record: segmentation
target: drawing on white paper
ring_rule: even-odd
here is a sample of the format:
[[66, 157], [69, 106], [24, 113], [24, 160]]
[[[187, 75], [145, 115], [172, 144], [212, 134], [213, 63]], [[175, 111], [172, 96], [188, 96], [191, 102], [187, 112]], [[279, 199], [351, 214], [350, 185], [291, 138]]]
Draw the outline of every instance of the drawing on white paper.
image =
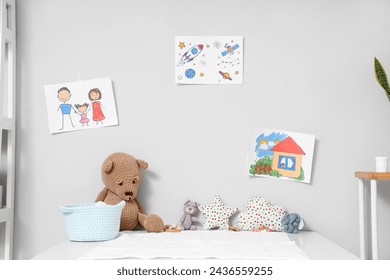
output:
[[257, 176], [281, 179], [290, 180], [307, 183], [310, 183], [315, 140], [315, 135], [271, 129], [261, 128], [253, 128], [251, 141], [251, 145], [248, 156], [247, 165], [247, 172], [252, 175]]
[[243, 36], [177, 36], [175, 39], [175, 79], [177, 84], [243, 84]]
[[48, 85], [44, 86], [46, 101], [49, 126], [50, 134], [86, 129], [117, 125], [118, 123], [116, 108], [112, 87], [111, 79], [107, 78], [99, 79]]

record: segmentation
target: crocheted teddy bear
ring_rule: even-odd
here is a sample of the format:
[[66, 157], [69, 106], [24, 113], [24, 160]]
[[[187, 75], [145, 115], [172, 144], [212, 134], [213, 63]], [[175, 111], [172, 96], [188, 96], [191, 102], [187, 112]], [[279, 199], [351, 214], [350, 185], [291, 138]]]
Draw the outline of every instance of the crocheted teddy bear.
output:
[[154, 214], [147, 216], [140, 203], [136, 200], [138, 190], [141, 183], [141, 169], [147, 169], [148, 163], [142, 160], [137, 159], [130, 155], [123, 153], [114, 153], [106, 158], [102, 165], [101, 172], [102, 177], [105, 187], [99, 194], [96, 199], [96, 202], [101, 201], [111, 205], [116, 204], [123, 200], [126, 202], [121, 215], [120, 230], [132, 230], [136, 227], [138, 223], [149, 232], [161, 232], [164, 225], [162, 219], [158, 216]]

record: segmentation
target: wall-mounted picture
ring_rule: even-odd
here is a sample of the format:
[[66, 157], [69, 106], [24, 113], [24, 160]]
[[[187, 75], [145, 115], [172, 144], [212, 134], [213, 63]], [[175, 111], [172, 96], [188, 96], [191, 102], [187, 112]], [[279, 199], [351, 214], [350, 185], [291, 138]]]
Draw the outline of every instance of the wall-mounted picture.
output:
[[118, 125], [118, 121], [111, 79], [109, 78], [98, 79], [65, 83], [46, 85], [44, 87], [46, 100], [49, 129], [52, 134], [57, 133], [88, 129], [99, 128], [109, 126]]
[[175, 36], [175, 81], [179, 84], [243, 84], [243, 36]]
[[249, 175], [296, 181], [299, 182], [310, 183], [313, 157], [315, 142], [315, 136], [310, 134], [286, 131], [281, 130], [255, 127], [252, 132], [251, 142], [246, 169]]

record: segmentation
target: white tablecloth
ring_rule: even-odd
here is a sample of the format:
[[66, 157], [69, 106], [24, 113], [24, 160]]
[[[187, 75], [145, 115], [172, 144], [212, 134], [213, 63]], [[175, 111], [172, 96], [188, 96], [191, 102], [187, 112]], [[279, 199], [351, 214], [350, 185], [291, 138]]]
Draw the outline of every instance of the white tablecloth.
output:
[[184, 231], [177, 233], [151, 233], [131, 231], [129, 232], [121, 232], [117, 238], [100, 244], [79, 259], [112, 259], [135, 258], [145, 259], [162, 258], [185, 259], [203, 259], [207, 258], [228, 259], [267, 259], [272, 260], [293, 259], [295, 260], [308, 259], [299, 247], [292, 241], [288, 237], [287, 233], [273, 232], [242, 232], [220, 231], [210, 231], [197, 230], [193, 231]]

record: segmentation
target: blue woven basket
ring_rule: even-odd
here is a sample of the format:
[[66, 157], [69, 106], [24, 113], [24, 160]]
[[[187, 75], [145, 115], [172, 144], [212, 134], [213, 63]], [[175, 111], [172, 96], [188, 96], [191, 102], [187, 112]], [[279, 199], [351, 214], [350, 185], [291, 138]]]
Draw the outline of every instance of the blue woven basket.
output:
[[115, 205], [97, 205], [94, 203], [85, 203], [66, 206], [62, 206], [58, 205], [58, 210], [63, 213], [64, 219], [65, 229], [69, 240], [74, 241], [102, 241], [114, 239], [119, 233], [121, 212], [126, 202], [122, 201]]

